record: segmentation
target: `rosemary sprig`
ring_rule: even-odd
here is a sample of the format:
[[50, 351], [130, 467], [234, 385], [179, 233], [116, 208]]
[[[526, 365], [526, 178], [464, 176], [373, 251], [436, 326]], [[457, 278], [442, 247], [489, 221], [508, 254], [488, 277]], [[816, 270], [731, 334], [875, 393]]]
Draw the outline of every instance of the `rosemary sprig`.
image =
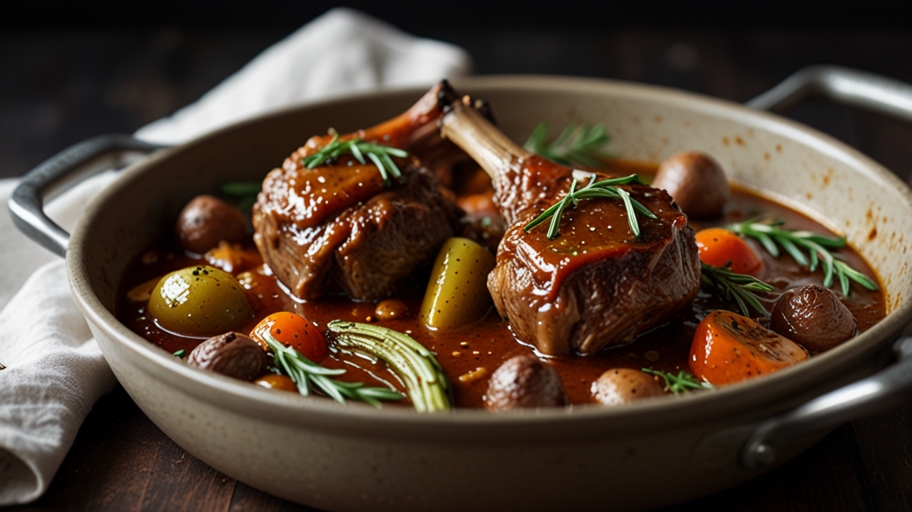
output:
[[335, 400], [344, 404], [347, 398], [368, 403], [377, 407], [381, 406], [380, 400], [400, 400], [404, 398], [402, 394], [394, 390], [378, 387], [366, 387], [360, 382], [343, 382], [329, 378], [346, 372], [342, 369], [328, 369], [311, 361], [295, 349], [285, 346], [277, 340], [267, 331], [259, 333], [274, 355], [274, 365], [291, 378], [296, 384], [300, 393], [306, 396], [310, 394], [313, 386]]
[[774, 287], [749, 275], [736, 273], [730, 270], [731, 262], [727, 263], [725, 267], [715, 267], [701, 262], [701, 283], [718, 291], [725, 300], [734, 301], [738, 305], [741, 312], [746, 317], [750, 316], [749, 306], [765, 316], [769, 316], [768, 310], [758, 301], [757, 292], [770, 292]]
[[310, 170], [329, 161], [335, 160], [343, 154], [350, 153], [362, 164], [366, 164], [365, 155], [377, 167], [386, 185], [391, 186], [389, 175], [401, 180], [402, 176], [401, 171], [391, 157], [393, 156], [403, 158], [407, 157], [409, 153], [400, 149], [375, 143], [365, 142], [358, 138], [342, 142], [338, 141], [339, 137], [336, 133], [327, 145], [316, 152], [303, 158], [301, 163]]
[[846, 237], [830, 237], [799, 230], [789, 230], [781, 227], [785, 222], [781, 219], [769, 219], [768, 217], [760, 216], [746, 221], [729, 225], [725, 228], [738, 234], [756, 239], [773, 257], [778, 257], [780, 245], [799, 265], [807, 266], [812, 273], [820, 264], [824, 274], [823, 286], [829, 287], [834, 283], [834, 277], [838, 279], [843, 295], [848, 296], [850, 289], [850, 281], [854, 281], [870, 291], [878, 290], [877, 284], [871, 279], [837, 258], [830, 250], [846, 246]]
[[418, 412], [436, 412], [451, 409], [450, 385], [445, 373], [433, 353], [407, 335], [387, 328], [369, 324], [336, 320], [327, 325], [329, 331], [335, 335], [335, 346], [366, 356], [372, 359], [378, 358], [386, 362], [403, 383], [409, 396]]
[[524, 145], [525, 149], [555, 162], [566, 165], [572, 165], [577, 164], [591, 168], [599, 168], [604, 166], [603, 161], [614, 156], [600, 150], [611, 141], [604, 125], [600, 123], [588, 128], [584, 123], [570, 123], [552, 143], [547, 141], [549, 127], [547, 123], [543, 122], [537, 126]]
[[235, 205], [244, 212], [249, 213], [256, 200], [259, 193], [262, 187], [262, 183], [255, 181], [237, 181], [223, 184], [220, 188], [220, 192], [224, 195], [230, 197]]
[[260, 191], [262, 187], [262, 182], [256, 181], [237, 181], [223, 184], [219, 190], [224, 194], [233, 197], [240, 198], [257, 195]]
[[622, 200], [627, 211], [628, 223], [635, 236], [639, 237], [640, 231], [635, 211], [651, 219], [657, 219], [655, 215], [639, 202], [631, 197], [628, 192], [616, 186], [633, 183], [640, 184], [641, 182], [635, 173], [626, 177], [618, 178], [611, 178], [596, 182], [596, 176], [592, 175], [589, 183], [584, 187], [578, 190], [576, 188], [578, 182], [576, 178], [573, 178], [568, 194], [560, 201], [547, 209], [524, 227], [524, 231], [528, 232], [551, 217], [551, 221], [547, 234], [548, 239], [553, 239], [557, 236], [560, 220], [563, 213], [570, 205], [576, 206], [580, 200], [596, 198], [618, 198]]
[[667, 372], [655, 370], [647, 368], [641, 368], [643, 372], [662, 377], [665, 381], [665, 391], [670, 391], [677, 395], [685, 391], [701, 389], [711, 389], [715, 386], [707, 382], [701, 381], [690, 373], [683, 370], [679, 371], [677, 375]]

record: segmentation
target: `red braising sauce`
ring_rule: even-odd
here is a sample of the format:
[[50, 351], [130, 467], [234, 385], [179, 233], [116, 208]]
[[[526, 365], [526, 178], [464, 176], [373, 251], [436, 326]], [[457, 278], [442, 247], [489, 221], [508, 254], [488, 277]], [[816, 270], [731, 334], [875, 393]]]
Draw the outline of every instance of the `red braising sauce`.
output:
[[[490, 376], [507, 358], [535, 351], [514, 337], [508, 324], [493, 310], [479, 323], [458, 330], [434, 332], [420, 324], [417, 315], [424, 289], [415, 289], [398, 298], [406, 304], [411, 314], [403, 319], [377, 320], [374, 302], [356, 302], [342, 298], [303, 302], [292, 299], [262, 265], [241, 276], [241, 282], [257, 315], [242, 331], [249, 331], [268, 314], [281, 310], [297, 312], [323, 329], [329, 321], [338, 319], [374, 323], [408, 334], [434, 352], [452, 382], [456, 405], [460, 407], [481, 407]], [[575, 404], [590, 403], [592, 383], [605, 371], [612, 368], [653, 369], [676, 372], [688, 368], [687, 359], [695, 329], [700, 320], [714, 309], [731, 308], [702, 290], [691, 307], [683, 311], [674, 321], [649, 331], [627, 345], [610, 347], [590, 357], [568, 356], [547, 359], [560, 376], [570, 401]], [[178, 250], [170, 235], [156, 241], [132, 263], [121, 282], [117, 312], [119, 319], [132, 330], [169, 353], [183, 349], [189, 352], [203, 340], [176, 335], [160, 329], [146, 311], [146, 304], [129, 301], [126, 293], [136, 285], [178, 269], [206, 262], [188, 257]], [[828, 233], [821, 225], [785, 207], [735, 188], [724, 217], [712, 223], [690, 223], [694, 230], [741, 221], [761, 213], [784, 218], [786, 227]], [[822, 284], [821, 270], [810, 273], [787, 256], [774, 258], [754, 244], [765, 265], [765, 270], [758, 277], [776, 287], [764, 304], [770, 309], [777, 296], [786, 289], [809, 284]], [[323, 365], [347, 370], [340, 380], [363, 381], [370, 385], [390, 384], [404, 390], [382, 362], [376, 364], [360, 357], [333, 351]], [[885, 301], [882, 291], [870, 292], [853, 283], [849, 297], [842, 299], [855, 317], [859, 331], [867, 330], [885, 316]], [[853, 267], [871, 277], [875, 274], [862, 258], [851, 249], [843, 248], [837, 254]], [[636, 164], [614, 162], [611, 171], [615, 175], [655, 171]], [[255, 263], [259, 258], [251, 241], [248, 248]], [[573, 228], [572, 214], [566, 224]]]

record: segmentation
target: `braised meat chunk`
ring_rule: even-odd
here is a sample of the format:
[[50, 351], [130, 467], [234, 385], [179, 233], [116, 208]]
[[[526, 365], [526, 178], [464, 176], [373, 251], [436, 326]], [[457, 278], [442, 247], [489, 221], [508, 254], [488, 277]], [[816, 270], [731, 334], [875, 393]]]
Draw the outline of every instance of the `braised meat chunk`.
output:
[[[569, 194], [574, 171], [523, 150], [483, 118], [467, 101], [450, 98], [452, 105], [442, 122], [442, 134], [468, 153], [491, 175], [495, 189], [494, 199], [509, 227], [498, 249], [496, 268], [489, 274], [488, 286], [500, 315], [507, 318], [516, 337], [548, 355], [593, 354], [606, 346], [630, 342], [639, 334], [669, 320], [690, 303], [700, 285], [700, 263], [692, 229], [667, 192], [638, 184], [626, 184], [618, 187], [649, 210], [654, 218], [636, 213], [640, 235], [634, 234], [625, 204], [621, 199], [589, 198], [570, 203], [561, 216], [557, 235], [549, 237], [548, 223], [526, 230], [527, 224]], [[594, 180], [582, 175], [576, 189], [611, 177], [597, 174]]]
[[[459, 150], [438, 136], [437, 121], [442, 114], [437, 107], [436, 90], [432, 90], [406, 113], [373, 128], [337, 138], [333, 136], [313, 137], [279, 167], [268, 174], [253, 210], [254, 240], [265, 261], [283, 284], [297, 297], [307, 299], [343, 294], [357, 300], [370, 300], [388, 296], [409, 285], [417, 269], [431, 263], [442, 243], [454, 233], [461, 212], [453, 201], [440, 191], [436, 177], [426, 169]], [[333, 155], [309, 169], [304, 160], [333, 143], [343, 143], [355, 140], [405, 150], [409, 156], [387, 156], [374, 160], [357, 151]]]

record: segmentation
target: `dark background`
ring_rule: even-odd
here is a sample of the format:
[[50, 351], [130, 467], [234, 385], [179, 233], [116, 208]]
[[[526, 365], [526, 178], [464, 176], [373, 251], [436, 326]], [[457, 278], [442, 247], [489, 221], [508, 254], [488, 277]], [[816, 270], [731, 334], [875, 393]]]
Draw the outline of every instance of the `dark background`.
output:
[[[893, 0], [850, 1], [768, 0], [763, 2], [650, 0], [535, 3], [469, 0], [454, 4], [426, 1], [376, 2], [358, 1], [348, 3], [417, 35], [449, 41], [466, 48], [473, 56], [476, 74], [529, 73], [576, 75], [622, 79], [677, 87], [741, 102], [767, 89], [803, 65], [824, 63], [840, 64], [873, 71], [912, 82], [910, 31], [912, 27], [912, 2]], [[139, 2], [104, 0], [72, 1], [4, 1], [0, 4], [0, 177], [19, 175], [62, 148], [86, 138], [106, 132], [130, 132], [194, 100], [271, 45], [334, 5], [319, 1], [176, 1]], [[822, 128], [845, 139], [848, 134], [825, 119]], [[806, 121], [803, 108], [794, 115]], [[885, 156], [887, 166], [899, 164]]]
[[[414, 0], [403, 2], [352, 2], [348, 3], [415, 34], [459, 44], [473, 55], [476, 74], [523, 73], [576, 75], [636, 81], [684, 89], [743, 103], [803, 66], [825, 63], [849, 66], [912, 82], [912, 10], [909, 2], [891, 1], [711, 1], [559, 2], [540, 4], [472, 0], [455, 4]], [[130, 132], [193, 101], [268, 47], [329, 8], [330, 3], [278, 1], [116, 2], [107, 0], [74, 2], [0, 2], [0, 176], [18, 176], [64, 147], [101, 133]], [[294, 510], [298, 507], [264, 495], [205, 466], [165, 437], [119, 388], [96, 404], [46, 496], [21, 510], [89, 509], [96, 510]], [[740, 487], [679, 507], [684, 510], [912, 510], [912, 407], [908, 407], [843, 425], [806, 453], [773, 472]], [[867, 153], [907, 180], [912, 172], [912, 128], [896, 120], [812, 100], [787, 114], [837, 137]]]
[[[622, 27], [737, 28], [842, 28], [883, 27], [908, 28], [912, 11], [908, 2], [900, 0], [767, 0], [763, 1], [711, 0], [669, 0], [528, 2], [509, 2], [501, 0], [463, 0], [451, 3], [422, 0], [377, 1], [349, 0], [345, 5], [393, 22], [402, 29], [420, 35], [432, 35], [435, 30], [445, 27], [464, 29], [502, 29], [506, 27], [588, 29], [602, 30]], [[85, 0], [70, 2], [54, 1], [3, 1], [4, 26], [69, 27], [73, 26], [148, 27], [177, 24], [197, 28], [227, 27], [245, 29], [255, 28], [293, 29], [340, 3], [323, 1], [268, 0], [252, 1], [224, 0], [168, 0], [132, 2], [105, 0]]]

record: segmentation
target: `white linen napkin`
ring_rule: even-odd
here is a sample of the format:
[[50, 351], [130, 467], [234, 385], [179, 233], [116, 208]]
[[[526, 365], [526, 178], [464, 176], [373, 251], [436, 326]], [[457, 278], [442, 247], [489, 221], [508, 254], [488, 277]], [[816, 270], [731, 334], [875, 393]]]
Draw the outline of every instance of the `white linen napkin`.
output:
[[[79, 428], [95, 401], [116, 383], [70, 293], [63, 262], [17, 232], [7, 214], [0, 216], [0, 260], [5, 265], [0, 277], [0, 361], [7, 368], [0, 371], [0, 505], [31, 502], [42, 495], [59, 467]], [[453, 45], [412, 37], [382, 22], [350, 9], [333, 9], [269, 49], [193, 104], [136, 132], [137, 138], [160, 143], [180, 143], [238, 120], [299, 102], [392, 85], [430, 85], [440, 79], [468, 75], [471, 66], [468, 54]], [[111, 171], [81, 184], [48, 206], [48, 214], [66, 229], [70, 230], [91, 198], [117, 175]], [[5, 205], [16, 180], [0, 180], [0, 200]]]

